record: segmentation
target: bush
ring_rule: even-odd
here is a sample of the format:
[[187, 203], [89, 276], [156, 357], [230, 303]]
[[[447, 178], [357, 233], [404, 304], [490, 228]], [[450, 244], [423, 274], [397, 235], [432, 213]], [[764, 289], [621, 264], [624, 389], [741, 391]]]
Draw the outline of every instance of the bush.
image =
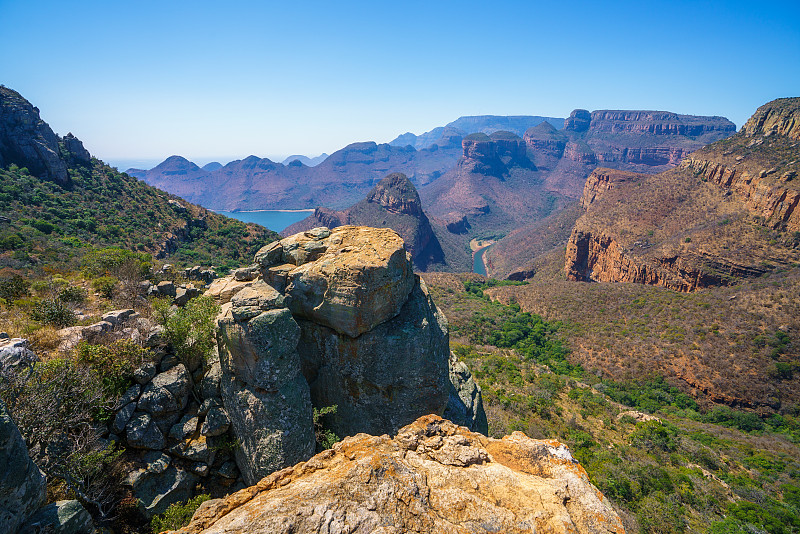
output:
[[89, 276], [93, 278], [111, 274], [115, 274], [127, 264], [131, 265], [143, 275], [147, 273], [151, 266], [151, 259], [147, 254], [141, 253], [136, 253], [129, 250], [116, 247], [109, 247], [107, 248], [93, 250], [85, 255], [82, 261], [82, 266], [85, 273]]
[[156, 534], [164, 531], [173, 530], [177, 530], [184, 526], [188, 525], [193, 515], [202, 503], [210, 499], [210, 494], [201, 494], [183, 503], [175, 503], [169, 506], [163, 514], [153, 517], [151, 524], [152, 531]]
[[10, 302], [17, 300], [28, 295], [30, 286], [32, 284], [16, 273], [15, 275], [0, 278], [0, 298]]
[[676, 446], [674, 439], [675, 432], [657, 420], [650, 420], [636, 425], [636, 428], [631, 435], [631, 444], [636, 447], [646, 450], [650, 452], [661, 451], [667, 452], [675, 450]]
[[[127, 388], [131, 385], [134, 371], [144, 362], [152, 358], [149, 350], [141, 347], [129, 339], [123, 339], [107, 345], [92, 345], [85, 342], [79, 343], [75, 350], [75, 357], [79, 363], [88, 367], [101, 385], [106, 396], [114, 400], [124, 393]], [[111, 415], [101, 412], [95, 416], [102, 421], [106, 419]]]
[[184, 308], [179, 308], [172, 316], [167, 313], [166, 302], [156, 305], [156, 315], [160, 318], [165, 329], [164, 334], [166, 339], [170, 342], [177, 357], [190, 369], [194, 369], [206, 361], [216, 343], [214, 320], [219, 311], [219, 307], [211, 296], [201, 296], [189, 301]]
[[30, 312], [31, 319], [35, 320], [47, 325], [51, 325], [57, 327], [66, 327], [75, 324], [76, 318], [72, 310], [66, 307], [61, 299], [57, 298], [51, 299], [43, 299], [36, 302]]
[[332, 448], [332, 446], [341, 439], [335, 433], [328, 429], [323, 425], [322, 420], [325, 416], [335, 414], [337, 410], [337, 405], [333, 405], [321, 408], [313, 408], [313, 421], [317, 448], [318, 452]]
[[91, 283], [93, 289], [103, 297], [109, 299], [112, 297], [114, 289], [118, 281], [114, 276], [101, 276], [94, 279]]
[[58, 297], [62, 302], [78, 304], [83, 303], [87, 297], [87, 293], [83, 288], [75, 286], [65, 286], [59, 291]]

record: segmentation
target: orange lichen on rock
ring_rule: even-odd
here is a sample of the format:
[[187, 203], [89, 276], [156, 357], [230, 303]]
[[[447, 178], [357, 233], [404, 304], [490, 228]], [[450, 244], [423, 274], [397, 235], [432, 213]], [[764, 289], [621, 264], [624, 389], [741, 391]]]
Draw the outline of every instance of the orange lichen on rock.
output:
[[555, 533], [625, 533], [622, 523], [605, 498], [589, 481], [583, 468], [573, 459], [566, 446], [556, 441], [531, 439], [518, 432], [499, 440], [471, 432], [435, 415], [428, 415], [401, 429], [395, 438], [360, 434], [346, 439], [335, 447], [293, 467], [272, 474], [253, 486], [222, 499], [207, 501], [198, 509], [189, 525], [177, 532], [182, 534], [319, 532], [384, 533], [418, 532], [431, 533], [503, 532], [516, 533], [548, 532]]

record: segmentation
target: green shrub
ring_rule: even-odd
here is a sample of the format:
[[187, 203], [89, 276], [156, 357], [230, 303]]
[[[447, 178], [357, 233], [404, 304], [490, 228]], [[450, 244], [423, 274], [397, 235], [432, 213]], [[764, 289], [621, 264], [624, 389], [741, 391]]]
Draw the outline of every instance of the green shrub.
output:
[[115, 287], [118, 281], [114, 276], [101, 276], [91, 281], [92, 288], [104, 298], [111, 298]]
[[675, 431], [655, 419], [641, 423], [637, 423], [635, 431], [631, 434], [631, 444], [636, 447], [652, 452], [659, 451], [669, 452], [675, 450], [676, 446], [674, 439], [675, 435]]
[[207, 359], [216, 343], [214, 320], [219, 311], [219, 307], [211, 296], [201, 296], [189, 301], [184, 308], [180, 308], [173, 314], [169, 315], [164, 308], [165, 300], [160, 305], [156, 304], [156, 316], [160, 318], [164, 327], [165, 338], [170, 342], [177, 357], [190, 369], [194, 369]]
[[313, 408], [313, 420], [317, 449], [319, 451], [330, 449], [335, 444], [341, 439], [333, 432], [324, 426], [322, 421], [325, 416], [335, 414], [337, 410], [337, 405], [334, 405], [321, 408]]
[[77, 286], [63, 286], [59, 292], [58, 297], [60, 300], [66, 303], [70, 303], [79, 304], [85, 302], [87, 295], [86, 291], [82, 288]]
[[183, 503], [175, 503], [169, 506], [165, 512], [152, 518], [151, 523], [151, 527], [154, 534], [170, 530], [177, 530], [184, 526], [188, 525], [193, 515], [202, 503], [210, 499], [210, 494], [201, 494]]
[[29, 289], [31, 284], [21, 276], [16, 274], [14, 275], [0, 278], [0, 298], [1, 298], [9, 302], [16, 300], [28, 295]]
[[85, 255], [82, 261], [82, 268], [87, 275], [93, 278], [111, 274], [115, 274], [127, 264], [131, 265], [143, 275], [147, 273], [152, 264], [149, 254], [139, 253], [117, 247], [106, 247], [108, 248], [97, 249], [90, 252]]
[[66, 327], [75, 324], [76, 320], [74, 312], [64, 305], [64, 302], [57, 297], [52, 299], [43, 299], [34, 303], [30, 313], [31, 319], [35, 320], [47, 325], [51, 325], [57, 327]]

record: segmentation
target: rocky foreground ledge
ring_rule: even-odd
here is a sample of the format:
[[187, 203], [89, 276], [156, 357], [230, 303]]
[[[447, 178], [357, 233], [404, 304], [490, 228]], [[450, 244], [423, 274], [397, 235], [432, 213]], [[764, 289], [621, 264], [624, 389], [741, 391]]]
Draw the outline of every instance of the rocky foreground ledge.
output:
[[625, 533], [621, 521], [604, 496], [590, 483], [584, 470], [572, 457], [566, 446], [554, 440], [533, 440], [518, 432], [498, 440], [473, 432], [434, 415], [428, 415], [401, 429], [395, 438], [362, 434], [348, 438], [307, 461], [271, 474], [256, 484], [226, 497], [205, 502], [194, 515], [190, 524], [176, 532], [180, 534], [243, 533], [258, 534], [338, 532], [356, 533], [475, 533], [490, 532], [525, 533]]

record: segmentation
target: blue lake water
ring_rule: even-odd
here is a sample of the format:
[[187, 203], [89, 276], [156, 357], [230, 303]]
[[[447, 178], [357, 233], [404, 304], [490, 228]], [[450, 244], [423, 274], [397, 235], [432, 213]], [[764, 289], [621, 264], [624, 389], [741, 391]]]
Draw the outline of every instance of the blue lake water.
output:
[[261, 210], [257, 211], [217, 211], [216, 213], [240, 220], [240, 221], [256, 223], [276, 232], [280, 232], [292, 224], [306, 218], [313, 213], [313, 210], [281, 211], [277, 210]]

